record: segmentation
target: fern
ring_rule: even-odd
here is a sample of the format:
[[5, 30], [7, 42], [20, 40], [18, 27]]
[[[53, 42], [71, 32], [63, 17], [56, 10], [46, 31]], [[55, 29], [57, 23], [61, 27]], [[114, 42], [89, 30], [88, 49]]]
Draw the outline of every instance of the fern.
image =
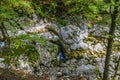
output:
[[29, 34], [31, 35], [27, 34], [22, 34], [18, 36], [17, 35], [15, 39], [22, 40], [34, 41], [40, 43], [41, 45], [45, 45], [45, 44], [47, 40], [43, 38], [36, 35]]

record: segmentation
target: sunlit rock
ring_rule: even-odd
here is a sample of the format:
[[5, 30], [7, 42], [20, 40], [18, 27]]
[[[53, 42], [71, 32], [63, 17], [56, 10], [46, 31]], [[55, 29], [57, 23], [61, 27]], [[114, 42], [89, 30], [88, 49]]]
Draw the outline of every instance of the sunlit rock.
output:
[[65, 44], [69, 44], [71, 49], [75, 50], [76, 49], [81, 48], [79, 47], [83, 48], [83, 46], [87, 46], [86, 47], [88, 46], [86, 44], [82, 46], [81, 43], [84, 43], [83, 40], [84, 39], [88, 37], [88, 33], [87, 32], [83, 32], [83, 30], [82, 30], [78, 27], [73, 25], [69, 25], [67, 26], [66, 26], [60, 29], [59, 34], [60, 35], [62, 40], [63, 40]]
[[104, 51], [105, 47], [105, 45], [100, 44], [102, 43], [98, 43], [93, 45], [89, 44], [88, 47], [91, 51], [102, 52]]
[[99, 43], [98, 43], [94, 46], [94, 50], [97, 52], [103, 51], [104, 47], [105, 46], [103, 46]]

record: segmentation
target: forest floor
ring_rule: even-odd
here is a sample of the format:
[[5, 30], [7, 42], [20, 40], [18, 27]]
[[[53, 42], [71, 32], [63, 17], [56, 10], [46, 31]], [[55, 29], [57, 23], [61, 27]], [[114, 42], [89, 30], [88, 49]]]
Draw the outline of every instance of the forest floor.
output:
[[[0, 68], [0, 80], [50, 80], [50, 76], [48, 74], [41, 76], [38, 77], [38, 76], [33, 75], [24, 73], [23, 70], [19, 70], [7, 69]], [[69, 80], [88, 80], [84, 78], [84, 79], [80, 77], [69, 77]], [[58, 80], [64, 80], [62, 76], [58, 76], [57, 79]]]

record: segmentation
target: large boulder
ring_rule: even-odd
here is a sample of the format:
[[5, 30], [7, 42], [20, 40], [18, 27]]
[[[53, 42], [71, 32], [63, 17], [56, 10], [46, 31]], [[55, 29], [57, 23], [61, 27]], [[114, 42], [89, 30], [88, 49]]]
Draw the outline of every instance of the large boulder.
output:
[[79, 48], [86, 48], [87, 46], [88, 45], [84, 43], [83, 40], [84, 39], [88, 37], [88, 33], [87, 30], [82, 30], [78, 27], [73, 25], [67, 25], [69, 26], [62, 27], [59, 31], [60, 38], [61, 38], [64, 43], [70, 45], [70, 49], [73, 50], [75, 50]]

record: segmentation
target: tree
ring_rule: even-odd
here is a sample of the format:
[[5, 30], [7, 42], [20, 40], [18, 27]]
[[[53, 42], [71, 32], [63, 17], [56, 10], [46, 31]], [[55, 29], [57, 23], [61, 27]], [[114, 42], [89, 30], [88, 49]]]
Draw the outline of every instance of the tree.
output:
[[34, 11], [33, 7], [31, 6], [32, 4], [30, 1], [26, 0], [18, 0], [20, 1], [16, 0], [1, 0], [0, 3], [0, 30], [2, 34], [3, 38], [3, 40], [7, 39], [9, 36], [7, 32], [7, 28], [6, 30], [7, 27], [3, 24], [6, 22], [10, 23], [10, 20], [13, 20], [13, 22], [15, 18], [16, 19], [23, 16], [27, 15], [31, 15]]
[[115, 0], [115, 3], [113, 11], [111, 14], [111, 26], [109, 31], [109, 35], [110, 35], [108, 39], [107, 48], [105, 61], [105, 65], [103, 77], [103, 80], [109, 80], [108, 76], [109, 74], [109, 66], [110, 58], [112, 51], [113, 38], [116, 26], [116, 20], [118, 12], [118, 1], [120, 0]]

